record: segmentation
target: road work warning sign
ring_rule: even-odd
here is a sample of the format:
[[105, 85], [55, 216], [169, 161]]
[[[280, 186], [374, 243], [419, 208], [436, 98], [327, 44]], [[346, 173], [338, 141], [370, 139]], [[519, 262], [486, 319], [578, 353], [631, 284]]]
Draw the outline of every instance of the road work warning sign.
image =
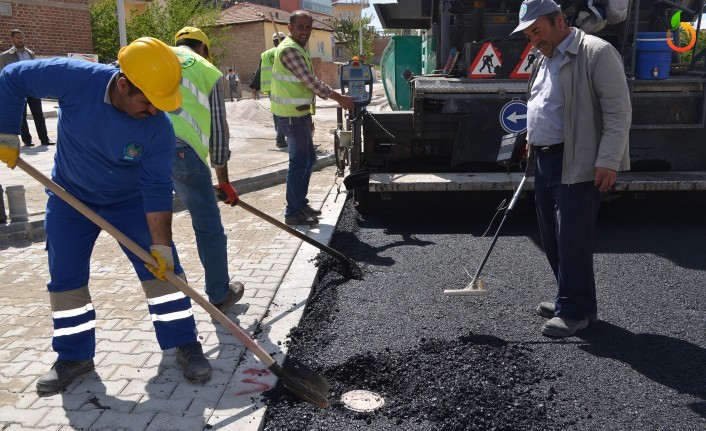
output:
[[500, 51], [494, 47], [492, 43], [486, 42], [476, 56], [469, 69], [469, 78], [491, 78], [495, 76], [502, 67], [502, 55]]
[[531, 51], [532, 45], [528, 43], [521, 57], [521, 60], [517, 64], [513, 71], [510, 73], [510, 77], [514, 79], [529, 79], [532, 69], [533, 62], [536, 60], [536, 55]]

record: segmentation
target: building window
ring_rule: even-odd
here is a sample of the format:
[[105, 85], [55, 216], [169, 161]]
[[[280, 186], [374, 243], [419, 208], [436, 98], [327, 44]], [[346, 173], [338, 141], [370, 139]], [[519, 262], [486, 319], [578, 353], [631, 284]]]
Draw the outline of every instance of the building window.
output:
[[343, 49], [338, 47], [335, 50], [335, 56], [338, 58], [342, 57], [344, 54]]
[[317, 49], [318, 53], [323, 54], [324, 54], [324, 42], [320, 41], [319, 41], [317, 45]]
[[340, 20], [353, 20], [358, 19], [358, 18], [355, 11], [342, 11], [340, 14]]
[[320, 0], [304, 0], [301, 4], [303, 9], [315, 12], [323, 13], [324, 14], [331, 15], [333, 10], [329, 3], [323, 2]]

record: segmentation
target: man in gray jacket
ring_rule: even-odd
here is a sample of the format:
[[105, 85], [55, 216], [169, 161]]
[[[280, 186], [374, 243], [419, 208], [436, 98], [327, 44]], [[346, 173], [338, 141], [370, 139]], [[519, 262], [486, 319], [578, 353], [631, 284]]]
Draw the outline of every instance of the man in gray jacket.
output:
[[620, 55], [609, 43], [569, 26], [559, 6], [551, 0], [524, 0], [519, 13], [520, 23], [513, 33], [523, 31], [539, 54], [528, 87], [528, 141], [535, 154], [535, 187], [536, 209], [544, 249], [558, 284], [558, 292], [553, 302], [542, 302], [537, 309], [538, 314], [549, 319], [542, 327], [542, 334], [551, 337], [568, 337], [597, 319], [596, 291], [593, 264], [593, 240], [596, 218], [602, 195], [614, 185], [618, 171], [629, 169], [628, 140], [632, 114], [628, 88]]
[[[24, 33], [18, 29], [11, 30], [11, 38], [13, 45], [10, 49], [0, 54], [0, 72], [8, 65], [20, 61], [35, 60], [35, 53], [24, 45]], [[41, 99], [31, 97], [27, 97], [27, 105], [30, 109], [40, 141], [42, 145], [54, 145], [55, 143], [49, 139], [42, 107]], [[21, 137], [25, 146], [33, 147], [32, 138], [28, 126], [25, 106], [23, 114], [21, 129]]]

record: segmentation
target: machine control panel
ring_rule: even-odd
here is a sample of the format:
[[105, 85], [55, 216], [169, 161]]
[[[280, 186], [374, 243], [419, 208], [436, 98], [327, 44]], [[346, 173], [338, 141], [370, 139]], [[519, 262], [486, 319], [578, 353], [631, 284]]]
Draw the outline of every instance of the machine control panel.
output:
[[340, 67], [340, 87], [343, 93], [354, 98], [354, 101], [357, 106], [364, 106], [369, 104], [372, 98], [373, 82], [373, 75], [371, 67], [359, 60], [355, 59]]

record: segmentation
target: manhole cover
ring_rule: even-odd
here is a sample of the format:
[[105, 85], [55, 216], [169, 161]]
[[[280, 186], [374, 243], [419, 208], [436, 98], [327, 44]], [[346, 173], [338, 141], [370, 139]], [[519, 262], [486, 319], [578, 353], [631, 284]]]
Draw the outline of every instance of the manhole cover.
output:
[[360, 412], [368, 412], [373, 411], [383, 406], [385, 402], [383, 398], [378, 394], [370, 391], [362, 390], [354, 390], [345, 393], [342, 395], [341, 400], [348, 409]]

